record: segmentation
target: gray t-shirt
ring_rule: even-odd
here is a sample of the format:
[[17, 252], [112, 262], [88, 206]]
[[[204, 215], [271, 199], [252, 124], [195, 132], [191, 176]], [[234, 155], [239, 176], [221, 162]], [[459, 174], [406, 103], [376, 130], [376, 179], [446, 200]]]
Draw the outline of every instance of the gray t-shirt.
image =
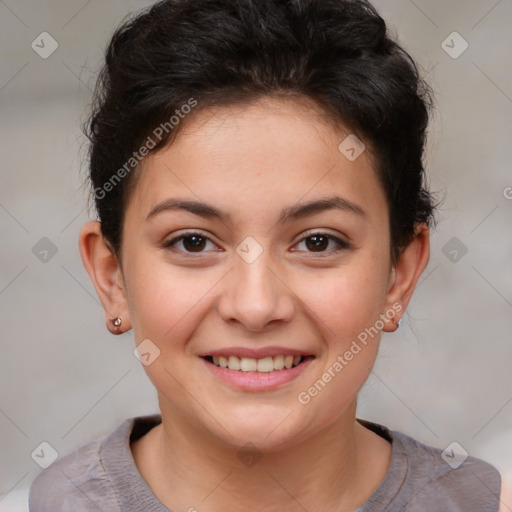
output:
[[[29, 512], [170, 512], [154, 495], [139, 473], [131, 452], [130, 443], [143, 435], [161, 422], [160, 414], [124, 420], [111, 434], [90, 442], [56, 461], [40, 473], [31, 485], [29, 497]], [[389, 512], [498, 512], [501, 480], [498, 470], [487, 463], [469, 456], [461, 465], [454, 469], [443, 459], [441, 450], [423, 444], [399, 432], [391, 431], [383, 426], [363, 420], [358, 421], [392, 443], [392, 453], [390, 467], [384, 480], [367, 502], [354, 512]]]

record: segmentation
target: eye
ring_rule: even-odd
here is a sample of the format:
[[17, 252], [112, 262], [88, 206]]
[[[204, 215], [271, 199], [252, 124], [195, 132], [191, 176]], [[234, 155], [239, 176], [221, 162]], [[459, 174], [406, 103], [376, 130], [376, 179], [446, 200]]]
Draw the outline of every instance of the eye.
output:
[[[310, 233], [296, 245], [305, 244], [307, 252], [318, 253], [336, 253], [342, 250], [347, 249], [351, 246], [348, 243], [330, 234], [320, 232]], [[334, 245], [334, 249], [326, 250], [330, 244]]]
[[[215, 245], [210, 238], [199, 232], [187, 232], [171, 240], [164, 243], [164, 247], [168, 248], [171, 247], [181, 252], [190, 253], [199, 253], [208, 252], [203, 250], [208, 243]], [[180, 243], [182, 248], [179, 248]]]

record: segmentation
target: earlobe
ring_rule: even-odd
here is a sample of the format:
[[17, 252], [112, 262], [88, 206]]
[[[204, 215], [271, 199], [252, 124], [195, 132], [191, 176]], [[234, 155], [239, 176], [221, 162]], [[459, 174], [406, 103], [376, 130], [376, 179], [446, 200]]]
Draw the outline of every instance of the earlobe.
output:
[[428, 225], [422, 224], [417, 227], [414, 238], [407, 247], [403, 248], [400, 254], [398, 262], [392, 270], [391, 285], [388, 291], [386, 302], [386, 310], [400, 311], [386, 323], [384, 331], [389, 332], [395, 331], [398, 327], [398, 323], [405, 311], [421, 276], [428, 263], [430, 255], [429, 230]]
[[79, 239], [79, 246], [83, 264], [89, 275], [105, 311], [107, 327], [112, 334], [120, 334], [131, 329], [131, 325], [122, 274], [117, 258], [101, 232], [101, 224], [95, 220], [83, 225]]

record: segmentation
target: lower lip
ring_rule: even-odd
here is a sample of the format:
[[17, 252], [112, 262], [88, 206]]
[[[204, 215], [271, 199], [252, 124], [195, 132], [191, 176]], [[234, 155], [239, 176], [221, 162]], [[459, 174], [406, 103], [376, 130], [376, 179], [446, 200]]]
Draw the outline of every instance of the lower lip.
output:
[[297, 366], [290, 369], [275, 370], [271, 372], [264, 373], [260, 372], [248, 372], [236, 371], [216, 366], [205, 359], [201, 358], [204, 363], [212, 374], [220, 380], [239, 389], [250, 391], [262, 391], [275, 389], [299, 377], [307, 368], [314, 358], [307, 359]]

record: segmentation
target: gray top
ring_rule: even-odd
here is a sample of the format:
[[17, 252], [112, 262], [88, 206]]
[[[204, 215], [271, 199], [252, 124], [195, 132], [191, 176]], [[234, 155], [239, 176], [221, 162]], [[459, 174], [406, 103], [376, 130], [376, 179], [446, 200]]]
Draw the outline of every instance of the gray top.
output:
[[[90, 442], [56, 461], [38, 475], [31, 485], [29, 497], [29, 512], [122, 512], [170, 512], [154, 495], [139, 473], [130, 449], [130, 442], [136, 440], [162, 421], [160, 415], [124, 419], [111, 434]], [[363, 420], [358, 421], [392, 443], [392, 453], [390, 467], [384, 480], [367, 502], [354, 512], [421, 512], [498, 512], [501, 477], [494, 467], [476, 458], [469, 457], [455, 469], [460, 461], [452, 450], [448, 452], [449, 465], [442, 457], [441, 450], [423, 444], [399, 432], [391, 431], [383, 426]]]

